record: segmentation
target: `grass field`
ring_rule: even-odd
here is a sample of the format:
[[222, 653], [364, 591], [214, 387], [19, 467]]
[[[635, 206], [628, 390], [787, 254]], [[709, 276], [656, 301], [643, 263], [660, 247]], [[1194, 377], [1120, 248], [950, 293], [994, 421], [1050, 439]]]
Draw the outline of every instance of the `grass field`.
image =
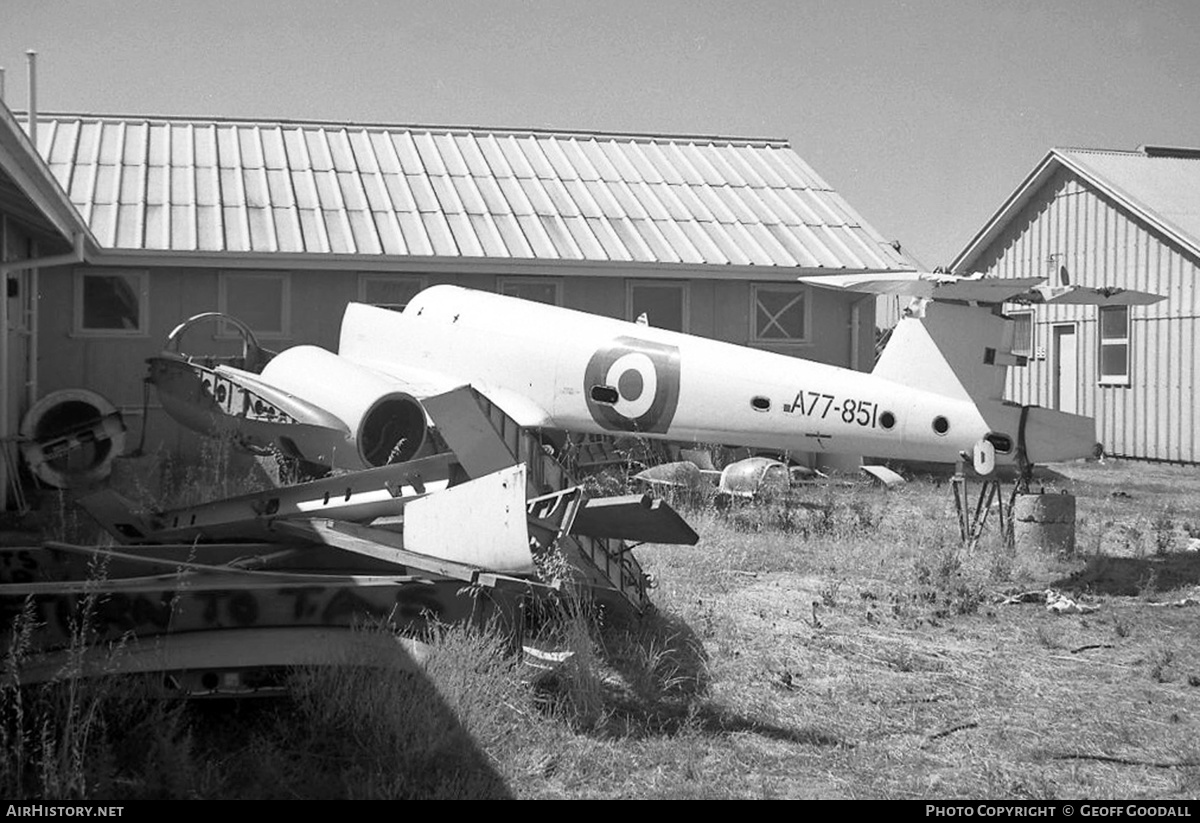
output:
[[[54, 696], [4, 693], [8, 738], [0, 791], [11, 796], [220, 797], [859, 798], [1195, 798], [1200, 788], [1200, 552], [1187, 551], [1200, 536], [1200, 469], [1112, 462], [1064, 466], [1041, 483], [1078, 494], [1078, 550], [1071, 558], [1005, 547], [993, 525], [970, 553], [960, 547], [948, 485], [921, 478], [891, 492], [868, 486], [806, 489], [797, 497], [721, 512], [705, 507], [685, 512], [703, 538], [697, 547], [642, 546], [637, 553], [657, 581], [655, 612], [630, 623], [568, 614], [555, 641], [576, 653], [561, 670], [538, 674], [505, 655], [498, 635], [448, 628], [437, 641], [424, 678], [330, 670], [296, 672], [288, 700], [198, 705], [157, 704], [130, 722], [129, 695], [75, 695], [75, 728], [88, 716], [95, 732], [81, 745], [40, 702]], [[1094, 611], [1056, 615], [1039, 602], [1003, 604], [1006, 595], [1054, 589]], [[51, 781], [28, 776], [47, 734], [65, 772]], [[69, 742], [89, 756], [72, 760], [61, 754]], [[12, 738], [16, 709], [28, 733]]]

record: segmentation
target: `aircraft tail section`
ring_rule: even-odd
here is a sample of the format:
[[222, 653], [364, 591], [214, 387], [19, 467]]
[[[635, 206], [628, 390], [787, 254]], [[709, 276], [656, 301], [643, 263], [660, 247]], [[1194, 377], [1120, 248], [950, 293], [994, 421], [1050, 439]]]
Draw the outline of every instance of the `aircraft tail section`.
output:
[[1011, 351], [1013, 336], [1011, 321], [982, 307], [955, 304], [927, 302], [922, 315], [903, 318], [893, 332], [872, 373], [902, 385], [976, 403], [1001, 400], [1004, 392], [1007, 367], [1017, 362]]

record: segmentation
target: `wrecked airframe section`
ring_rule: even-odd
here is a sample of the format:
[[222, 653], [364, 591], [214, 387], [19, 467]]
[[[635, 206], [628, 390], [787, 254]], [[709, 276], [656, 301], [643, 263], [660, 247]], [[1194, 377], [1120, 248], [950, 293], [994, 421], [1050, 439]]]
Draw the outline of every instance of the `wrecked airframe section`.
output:
[[21, 669], [22, 683], [50, 679], [78, 652], [82, 615], [87, 612], [91, 632], [81, 670], [87, 673], [157, 672], [189, 694], [246, 693], [273, 685], [281, 666], [397, 659], [371, 644], [391, 644], [387, 635], [352, 630], [367, 621], [384, 621], [394, 628], [409, 664], [421, 655], [420, 639], [432, 623], [507, 619], [518, 637], [536, 610], [530, 605], [576, 587], [607, 607], [640, 610], [648, 605], [649, 582], [630, 549], [638, 542], [695, 544], [698, 535], [663, 501], [641, 496], [590, 498], [542, 443], [476, 390], [465, 386], [423, 400], [439, 445], [423, 457], [171, 511], [143, 512], [113, 491], [100, 491], [78, 501], [121, 545], [111, 549], [50, 543], [30, 548], [0, 549], [0, 619], [6, 632], [22, 614], [31, 623], [30, 645], [36, 652]]

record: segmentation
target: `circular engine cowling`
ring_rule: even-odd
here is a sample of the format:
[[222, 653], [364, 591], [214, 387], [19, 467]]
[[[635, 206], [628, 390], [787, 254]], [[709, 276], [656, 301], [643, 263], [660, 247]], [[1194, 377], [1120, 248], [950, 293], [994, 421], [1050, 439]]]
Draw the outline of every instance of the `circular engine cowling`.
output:
[[[428, 427], [425, 411], [417, 399], [401, 390], [385, 376], [316, 346], [296, 346], [277, 355], [262, 369], [262, 379], [269, 384], [322, 408], [342, 420], [348, 428], [362, 467], [380, 466], [412, 459], [424, 444]], [[351, 461], [335, 456], [335, 465], [352, 469]]]
[[111, 473], [114, 459], [123, 453], [126, 430], [120, 414], [110, 401], [97, 393], [86, 389], [66, 389], [50, 393], [33, 405], [24, 416], [21, 427], [23, 441], [22, 453], [31, 470], [42, 481], [51, 486], [63, 489], [87, 487], [103, 480]]

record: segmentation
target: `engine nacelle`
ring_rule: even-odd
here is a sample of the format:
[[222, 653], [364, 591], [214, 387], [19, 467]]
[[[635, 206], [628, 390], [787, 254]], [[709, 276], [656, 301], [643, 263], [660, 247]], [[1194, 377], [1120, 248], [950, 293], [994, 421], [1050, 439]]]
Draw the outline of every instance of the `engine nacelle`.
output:
[[318, 406], [341, 420], [348, 427], [361, 467], [335, 454], [333, 464], [343, 468], [372, 467], [411, 460], [425, 443], [428, 427], [426, 413], [417, 399], [399, 389], [386, 377], [316, 346], [297, 346], [278, 354], [263, 368], [262, 381]]

